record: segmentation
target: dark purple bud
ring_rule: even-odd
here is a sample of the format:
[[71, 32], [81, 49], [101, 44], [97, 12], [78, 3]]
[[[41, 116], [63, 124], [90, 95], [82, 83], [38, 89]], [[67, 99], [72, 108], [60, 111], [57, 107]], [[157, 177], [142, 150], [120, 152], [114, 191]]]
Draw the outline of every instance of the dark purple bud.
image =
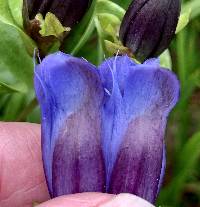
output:
[[141, 61], [151, 57], [156, 57], [160, 55], [169, 45], [172, 39], [175, 32], [179, 17], [180, 13], [181, 4], [180, 0], [134, 0], [130, 5], [126, 13], [121, 25], [120, 32], [120, 38], [122, 42], [126, 47], [130, 48], [137, 59]]
[[54, 0], [26, 0], [27, 2], [28, 12], [30, 20], [34, 19], [37, 14], [40, 13], [44, 16], [45, 16], [47, 12], [50, 12], [54, 14], [60, 21], [63, 25], [64, 26], [72, 27], [74, 25], [81, 19], [90, 5], [92, 1], [93, 0], [58, 0], [60, 1]]

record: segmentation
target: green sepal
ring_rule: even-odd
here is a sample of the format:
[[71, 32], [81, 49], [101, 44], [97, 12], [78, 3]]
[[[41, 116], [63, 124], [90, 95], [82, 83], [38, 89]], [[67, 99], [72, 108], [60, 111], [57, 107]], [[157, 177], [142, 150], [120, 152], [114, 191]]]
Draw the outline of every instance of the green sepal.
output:
[[105, 40], [104, 43], [107, 51], [110, 56], [113, 56], [113, 54], [126, 54], [130, 56], [134, 56], [133, 55], [130, 50], [129, 48], [125, 47], [121, 44], [117, 44], [112, 42], [108, 40]]
[[168, 49], [167, 49], [159, 56], [160, 60], [160, 64], [162, 68], [163, 67], [171, 70], [172, 68], [172, 61], [170, 53]]
[[42, 18], [44, 17], [40, 14], [36, 15], [36, 18], [40, 23], [41, 30], [38, 32], [44, 37], [53, 36], [61, 40], [64, 38], [65, 34], [71, 30], [69, 27], [64, 27], [60, 22], [58, 18], [52, 13], [48, 12], [45, 17], [45, 19]]

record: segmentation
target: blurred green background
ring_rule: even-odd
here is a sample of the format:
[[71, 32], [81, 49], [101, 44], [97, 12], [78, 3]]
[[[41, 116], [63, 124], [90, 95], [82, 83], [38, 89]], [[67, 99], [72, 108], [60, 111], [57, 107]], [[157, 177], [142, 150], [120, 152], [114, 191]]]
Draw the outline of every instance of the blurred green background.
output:
[[[191, 9], [190, 22], [181, 32], [176, 35], [169, 48], [172, 60], [172, 69], [177, 75], [181, 84], [181, 91], [180, 100], [170, 117], [166, 136], [167, 150], [167, 169], [164, 184], [158, 199], [157, 206], [190, 207], [200, 207], [200, 0], [190, 0], [181, 2], [185, 10]], [[15, 121], [40, 122], [40, 115], [39, 108], [34, 97], [33, 82], [33, 71], [32, 50], [34, 46], [30, 39], [24, 36], [23, 29], [20, 18], [17, 17], [17, 21], [12, 22], [8, 14], [0, 16], [0, 120], [5, 121]], [[103, 56], [99, 58], [99, 54], [103, 51], [96, 46], [101, 47], [99, 40], [100, 33], [95, 28], [90, 36], [77, 53], [76, 56], [82, 56], [96, 64], [98, 64], [100, 60]], [[112, 0], [116, 3], [126, 9], [131, 0]], [[3, 11], [4, 8], [0, 5], [0, 11]]]

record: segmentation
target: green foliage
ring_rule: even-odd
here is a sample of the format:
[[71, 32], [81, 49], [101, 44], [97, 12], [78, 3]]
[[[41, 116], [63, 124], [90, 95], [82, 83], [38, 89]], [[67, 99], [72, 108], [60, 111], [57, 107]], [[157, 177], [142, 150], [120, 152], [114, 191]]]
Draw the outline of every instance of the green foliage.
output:
[[165, 68], [167, 68], [171, 70], [172, 68], [172, 62], [170, 53], [168, 49], [164, 51], [160, 56], [160, 65]]
[[93, 0], [92, 4], [89, 10], [84, 17], [80, 23], [75, 27], [66, 40], [63, 45], [65, 53], [71, 53], [69, 54], [75, 55], [88, 40], [92, 34], [95, 28], [94, 23], [94, 19], [96, 4], [97, 0]]
[[[1, 45], [0, 50], [0, 55], [1, 59], [0, 64], [0, 71], [9, 71], [12, 75], [14, 80], [11, 84], [16, 84], [16, 82], [24, 84], [25, 83], [28, 87], [32, 87], [33, 65], [32, 57], [34, 48], [34, 44], [30, 37], [28, 37], [25, 33], [20, 27], [22, 27], [22, 1], [13, 0], [8, 1], [0, 0], [0, 45]], [[0, 75], [0, 80], [3, 81], [2, 78]], [[25, 86], [24, 89], [25, 91]]]
[[178, 24], [176, 30], [176, 34], [179, 33], [183, 28], [184, 30], [185, 25], [186, 27], [189, 22], [189, 20], [191, 12], [191, 8], [189, 8], [189, 10], [182, 12], [180, 16]]
[[186, 2], [185, 2], [182, 7], [183, 12], [184, 11], [187, 11], [191, 9], [192, 10], [191, 15], [191, 19], [193, 19], [199, 16], [200, 14], [200, 1], [198, 0], [191, 0]]
[[20, 92], [25, 93], [26, 91], [26, 86], [21, 84], [17, 86], [18, 85], [9, 85], [0, 81], [0, 94], [5, 93], [11, 93]]
[[23, 28], [23, 22], [22, 11], [21, 13], [23, 6], [23, 0], [8, 0], [3, 2], [7, 2], [9, 9], [10, 12], [13, 18], [15, 24], [21, 28]]
[[10, 0], [4, 1], [6, 0], [0, 0], [0, 11], [1, 11], [0, 15], [0, 19], [4, 22], [15, 25], [16, 24], [22, 27], [23, 22], [22, 19], [22, 6], [23, 0]]
[[161, 193], [159, 199], [158, 204], [162, 205], [179, 206], [179, 205], [181, 198], [181, 194], [183, 191], [187, 181], [188, 181], [188, 175], [191, 175], [195, 170], [197, 162], [200, 156], [200, 148], [199, 150], [200, 142], [200, 132], [198, 132], [190, 138], [181, 150], [178, 157], [176, 161], [177, 163], [177, 172], [168, 186], [165, 187]]
[[7, 70], [11, 72], [14, 77], [17, 81], [26, 83], [28, 87], [32, 85], [33, 69], [33, 63], [32, 58], [27, 52], [26, 46], [23, 41], [22, 36], [16, 27], [9, 24], [3, 23], [5, 22], [0, 21], [0, 46], [1, 44], [0, 51], [0, 55], [1, 59], [0, 64], [0, 71], [3, 70]]
[[88, 42], [94, 31], [96, 29], [98, 36], [97, 34], [98, 42], [98, 54], [97, 59], [98, 59], [97, 63], [98, 63], [103, 59], [103, 55], [104, 55], [103, 51], [105, 48], [104, 42], [106, 30], [109, 26], [114, 32], [113, 36], [116, 36], [117, 33], [116, 28], [119, 27], [121, 21], [125, 13], [125, 10], [116, 4], [108, 0], [94, 0], [88, 12], [82, 20], [77, 26], [77, 27], [73, 29], [69, 36], [64, 43], [64, 51], [73, 55], [76, 55], [84, 45]]
[[105, 0], [99, 0], [96, 7], [97, 13], [104, 13], [116, 15], [119, 19], [122, 19], [125, 13], [125, 10], [117, 4], [112, 2], [113, 1]]

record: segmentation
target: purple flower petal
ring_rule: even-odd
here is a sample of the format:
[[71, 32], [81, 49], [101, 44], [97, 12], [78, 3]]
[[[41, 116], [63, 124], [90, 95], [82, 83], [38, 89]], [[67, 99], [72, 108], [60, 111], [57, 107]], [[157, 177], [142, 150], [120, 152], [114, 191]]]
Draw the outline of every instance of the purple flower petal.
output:
[[[111, 58], [105, 61], [100, 65], [99, 69], [102, 80], [106, 94], [104, 108], [102, 111], [102, 117], [103, 121], [102, 128], [102, 137], [103, 135], [102, 143], [105, 163], [106, 169], [106, 190], [108, 191], [109, 186], [110, 178], [112, 171], [113, 165], [117, 157], [117, 152], [119, 147], [121, 143], [121, 138], [124, 126], [124, 119], [125, 113], [123, 104], [122, 95], [124, 92], [124, 88], [125, 82], [130, 71], [137, 64], [131, 60], [128, 56], [122, 56], [115, 58]], [[111, 138], [115, 136], [114, 140]], [[117, 122], [117, 126], [113, 126], [116, 124]], [[117, 65], [119, 67], [114, 67]], [[115, 127], [115, 130], [112, 129]]]
[[[117, 194], [122, 192], [133, 193], [153, 203], [158, 193], [159, 183], [163, 176], [164, 167], [162, 159], [164, 161], [163, 152], [164, 135], [168, 115], [178, 100], [179, 92], [179, 84], [175, 76], [170, 71], [159, 68], [155, 61], [146, 62], [145, 64], [136, 65], [129, 70], [127, 75], [122, 77], [123, 81], [123, 88], [121, 91], [119, 86], [117, 72], [123, 70], [122, 67], [125, 69], [129, 62], [126, 57], [119, 57], [120, 60], [124, 58], [124, 64], [119, 64], [115, 57], [110, 62], [111, 72], [113, 79], [113, 83], [112, 92], [104, 105], [103, 120], [103, 147], [104, 157], [106, 161], [107, 187], [107, 192]], [[100, 67], [100, 72], [106, 69], [106, 63]], [[105, 79], [110, 76], [101, 73]]]
[[119, 90], [120, 88], [121, 93], [123, 93], [124, 86], [126, 79], [127, 75], [129, 74], [129, 70], [131, 70], [135, 65], [136, 67], [136, 63], [127, 56], [120, 56], [115, 59], [116, 58], [110, 58], [105, 61], [99, 66], [101, 78], [102, 78], [102, 82], [106, 90], [110, 93], [112, 93], [113, 83], [113, 77], [112, 72], [114, 68], [114, 63], [116, 60], [116, 65], [118, 66], [116, 69], [116, 80], [119, 85]]
[[163, 147], [163, 151], [162, 164], [160, 175], [159, 183], [158, 185], [157, 196], [159, 194], [161, 187], [163, 183], [165, 173], [166, 165], [166, 147], [164, 143]]
[[67, 194], [91, 191], [104, 191], [105, 180], [104, 165], [102, 157], [101, 144], [101, 111], [103, 100], [104, 92], [99, 75], [95, 67], [86, 61], [82, 59], [75, 58], [60, 52], [48, 56], [43, 60], [41, 64], [36, 67], [35, 76], [35, 90], [41, 107], [42, 115], [42, 145], [43, 159], [46, 177], [50, 193], [52, 197]]
[[153, 203], [157, 195], [163, 179], [165, 168], [165, 159], [164, 134], [168, 115], [178, 100], [179, 92], [179, 84], [175, 76], [172, 72], [159, 67], [159, 63], [157, 59], [152, 59], [147, 61], [143, 64], [137, 64], [126, 56], [112, 58], [104, 62], [100, 67], [99, 73], [94, 66], [82, 59], [75, 58], [60, 52], [53, 55], [48, 56], [36, 67], [35, 74], [35, 89], [41, 107], [42, 115], [42, 147], [45, 172], [50, 193], [52, 197], [66, 194], [91, 191], [96, 191], [114, 193], [120, 193], [124, 192], [133, 193]]

